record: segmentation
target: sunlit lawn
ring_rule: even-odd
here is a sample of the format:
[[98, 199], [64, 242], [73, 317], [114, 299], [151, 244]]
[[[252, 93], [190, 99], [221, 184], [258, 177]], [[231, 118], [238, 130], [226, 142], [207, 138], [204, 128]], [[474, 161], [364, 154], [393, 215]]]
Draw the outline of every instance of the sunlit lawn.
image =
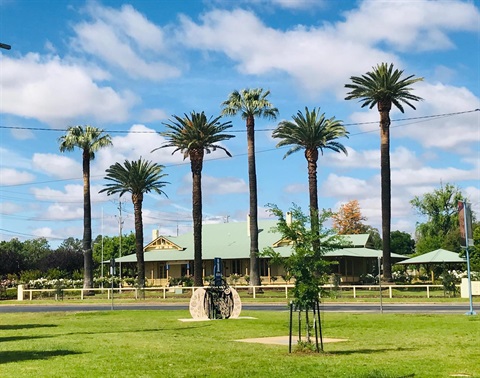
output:
[[236, 319], [199, 322], [180, 322], [178, 318], [190, 318], [188, 311], [106, 311], [77, 313], [34, 313], [0, 314], [0, 376], [5, 377], [321, 377], [446, 377], [456, 374], [480, 377], [480, 321], [478, 316], [452, 315], [424, 315], [323, 313], [323, 332], [325, 337], [344, 338], [345, 342], [325, 344], [325, 354], [288, 354], [288, 346], [241, 343], [233, 340], [247, 338], [288, 335], [288, 312], [243, 311], [242, 316], [252, 316], [257, 319]]

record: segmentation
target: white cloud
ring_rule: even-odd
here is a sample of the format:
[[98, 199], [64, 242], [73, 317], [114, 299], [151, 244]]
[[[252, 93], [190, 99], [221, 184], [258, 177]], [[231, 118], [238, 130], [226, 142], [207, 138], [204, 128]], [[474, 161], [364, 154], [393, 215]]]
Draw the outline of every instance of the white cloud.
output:
[[76, 151], [79, 159], [75, 160], [72, 158], [56, 154], [51, 154], [35, 153], [32, 159], [33, 167], [47, 173], [48, 175], [60, 178], [67, 178], [82, 177], [82, 165], [76, 160], [81, 161], [81, 149], [80, 151]]
[[[439, 1], [412, 1], [406, 2], [398, 1], [382, 2], [380, 7], [377, 0], [367, 0], [360, 3], [360, 7], [345, 13], [346, 21], [336, 26], [339, 33], [345, 40], [353, 40], [358, 43], [373, 44], [384, 43], [402, 52], [415, 50], [422, 51], [449, 49], [453, 47], [453, 43], [448, 36], [446, 32], [457, 31], [473, 31], [478, 30], [478, 21], [480, 14], [473, 3], [454, 1], [443, 2]], [[374, 29], [371, 25], [376, 24]]]
[[[248, 187], [246, 183], [243, 179], [236, 177], [214, 177], [206, 175], [202, 175], [202, 193], [205, 198], [209, 196], [216, 195], [216, 196], [220, 195], [240, 193], [248, 193]], [[192, 192], [192, 178], [191, 174], [186, 174], [182, 180], [184, 184], [179, 190], [179, 194], [187, 194]]]
[[[454, 47], [447, 35], [449, 31], [475, 31], [480, 14], [473, 4], [458, 2], [385, 2], [379, 7], [377, 1], [363, 1], [358, 8], [345, 13], [345, 21], [314, 27], [297, 26], [284, 31], [266, 26], [254, 13], [244, 10], [214, 10], [202, 15], [200, 24], [185, 16], [180, 17], [181, 30], [177, 39], [190, 48], [224, 53], [238, 65], [239, 72], [252, 75], [262, 75], [278, 71], [289, 75], [304, 88], [313, 93], [326, 89], [333, 90], [343, 97], [343, 85], [349, 76], [368, 71], [373, 66], [382, 61], [401, 63], [394, 51], [429, 50], [441, 50]], [[392, 49], [385, 49], [384, 42]]]
[[182, 29], [178, 39], [191, 48], [221, 52], [238, 63], [238, 68], [242, 73], [260, 75], [279, 70], [287, 73], [302, 86], [312, 91], [342, 87], [345, 79], [351, 72], [351, 61], [355, 61], [358, 69], [363, 70], [371, 67], [375, 61], [395, 61], [394, 55], [343, 38], [330, 28], [308, 28], [300, 26], [285, 32], [268, 27], [252, 13], [244, 10], [237, 9], [230, 12], [217, 10], [202, 15], [202, 24], [197, 24], [183, 15], [180, 19]]
[[379, 192], [380, 188], [370, 184], [366, 180], [333, 174], [329, 174], [326, 180], [322, 183], [320, 191], [324, 196], [331, 196], [339, 198], [358, 199], [367, 197], [374, 193]]
[[52, 229], [48, 227], [43, 227], [35, 229], [31, 232], [37, 237], [41, 237], [50, 238], [55, 237], [54, 233]]
[[440, 184], [440, 182], [454, 182], [467, 181], [472, 178], [472, 172], [470, 171], [451, 167], [445, 168], [440, 168], [424, 167], [419, 169], [401, 169], [392, 171], [391, 178], [392, 186], [409, 186], [413, 185]]
[[[427, 122], [419, 121], [418, 122], [412, 121], [412, 125], [400, 127], [394, 131], [396, 135], [413, 139], [419, 142], [425, 147], [429, 148], [436, 147], [448, 150], [455, 150], [461, 153], [463, 149], [468, 149], [480, 143], [480, 131], [478, 126], [479, 118], [478, 112], [474, 112], [461, 115], [435, 118]], [[420, 96], [426, 100], [418, 104], [417, 109], [421, 110], [420, 114], [408, 114], [411, 116], [420, 116], [424, 114], [441, 114], [461, 112], [478, 109], [480, 103], [480, 99], [474, 95], [468, 88], [439, 84], [419, 83], [415, 90], [415, 94]], [[478, 147], [474, 150], [478, 151]]]
[[15, 185], [19, 185], [32, 182], [35, 178], [35, 176], [29, 172], [16, 170], [17, 169], [5, 168], [0, 168], [0, 185], [11, 186]]
[[168, 119], [168, 117], [167, 113], [162, 109], [144, 109], [141, 114], [139, 120], [146, 123], [151, 122]]
[[3, 76], [2, 85], [3, 95], [0, 104], [0, 112], [12, 114], [23, 117], [34, 118], [44, 122], [63, 126], [73, 120], [84, 117], [91, 117], [98, 121], [111, 121], [116, 122], [123, 121], [127, 118], [129, 109], [136, 102], [136, 98], [129, 92], [117, 93], [110, 87], [101, 87], [93, 81], [90, 71], [84, 67], [67, 63], [56, 56], [48, 57], [41, 57], [37, 54], [30, 53], [18, 59], [13, 59], [2, 56], [2, 68]]
[[[123, 5], [120, 10], [100, 6], [93, 2], [87, 9], [89, 15], [93, 18], [93, 22], [83, 22], [73, 26], [77, 36], [74, 40], [74, 44], [80, 49], [96, 56], [109, 64], [120, 68], [128, 75], [132, 77], [159, 80], [179, 76], [180, 70], [175, 66], [163, 62], [156, 55], [162, 53], [164, 58], [170, 55], [162, 30], [137, 11], [130, 5]], [[145, 50], [155, 53], [155, 58], [150, 62], [141, 57]], [[136, 47], [141, 51], [135, 51]]]
[[35, 137], [32, 131], [24, 129], [12, 129], [11, 132], [12, 136], [16, 139], [19, 140], [23, 140], [34, 139]]
[[15, 203], [9, 202], [1, 202], [0, 205], [1, 213], [6, 214], [14, 214], [19, 212], [23, 210], [22, 207]]
[[307, 184], [304, 184], [294, 183], [288, 185], [284, 188], [284, 192], [292, 194], [293, 193], [308, 193], [309, 189]]
[[[83, 212], [83, 184], [68, 184], [61, 190], [48, 187], [41, 188], [35, 187], [31, 188], [30, 191], [34, 196], [34, 197], [40, 201], [57, 201], [55, 205], [62, 204], [75, 204], [72, 206], [81, 206]], [[104, 187], [97, 185], [91, 185], [91, 199], [92, 203], [106, 201], [107, 199], [106, 195], [97, 193]]]
[[163, 165], [168, 164], [179, 164], [183, 163], [183, 158], [182, 154], [178, 154], [172, 155], [172, 148], [162, 148], [152, 153], [153, 150], [161, 146], [165, 143], [165, 138], [159, 135], [155, 130], [144, 125], [137, 124], [131, 127], [128, 134], [124, 134], [112, 136], [113, 147], [99, 150], [96, 154], [96, 158], [91, 165], [92, 176], [104, 176], [106, 169], [117, 162], [122, 164], [126, 160], [137, 160], [141, 157], [146, 160], [150, 160]]
[[31, 169], [32, 165], [30, 159], [24, 157], [15, 151], [5, 148], [0, 146], [0, 162], [3, 167], [15, 168], [20, 169]]

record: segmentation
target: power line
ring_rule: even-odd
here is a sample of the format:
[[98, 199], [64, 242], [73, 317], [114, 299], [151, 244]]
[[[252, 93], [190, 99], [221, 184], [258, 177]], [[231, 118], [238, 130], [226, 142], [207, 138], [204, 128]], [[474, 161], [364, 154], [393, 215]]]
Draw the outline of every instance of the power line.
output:
[[[391, 122], [401, 122], [410, 120], [418, 122], [412, 122], [405, 124], [390, 126], [390, 128], [395, 128], [407, 126], [422, 122], [426, 122], [433, 119], [466, 114], [480, 111], [480, 108], [459, 112], [447, 113], [417, 117], [404, 118], [404, 119], [391, 120]], [[0, 188], [11, 187], [46, 184], [60, 182], [82, 180], [82, 177], [77, 177], [75, 178], [59, 179], [28, 183], [7, 185], [0, 185]], [[33, 128], [0, 126], [0, 128], [9, 129], [23, 129], [49, 131], [66, 131], [66, 129]], [[344, 124], [344, 126], [364, 125], [371, 124], [378, 124], [379, 121], [370, 121], [367, 122]], [[288, 146], [278, 148], [274, 148], [257, 151], [254, 153], [257, 154], [279, 150], [288, 148]], [[191, 164], [187, 161], [184, 162], [165, 165], [165, 168]], [[376, 129], [350, 134], [350, 136], [354, 136], [376, 132]], [[230, 157], [224, 156], [223, 157], [211, 158], [205, 161], [212, 161], [230, 159]], [[103, 178], [103, 175], [92, 175], [90, 179], [99, 179]], [[135, 132], [135, 131], [131, 133], [158, 133], [154, 131], [143, 131]], [[233, 155], [233, 158], [247, 155], [247, 153]], [[109, 132], [128, 133], [130, 131], [111, 131], [105, 130]], [[258, 131], [272, 131], [275, 129], [259, 129]], [[245, 130], [237, 131], [238, 132], [242, 132]]]
[[[475, 109], [471, 110], [464, 111], [430, 115], [417, 117], [413, 117], [398, 119], [391, 120], [391, 122], [400, 122], [414, 120], [427, 119], [431, 119], [447, 117], [461, 115], [480, 111], [480, 109]], [[61, 128], [28, 127], [14, 126], [8, 126], [0, 125], [0, 129], [6, 129], [23, 130], [36, 131], [65, 132], [69, 129]], [[104, 131], [109, 133], [128, 134], [155, 134], [159, 131], [142, 131], [120, 130], [111, 130], [105, 129]], [[343, 126], [355, 126], [371, 124], [377, 124], [380, 122], [378, 121], [359, 122], [353, 123], [344, 123]], [[273, 128], [268, 128], [264, 129], [255, 129], [256, 132], [272, 131], [276, 129]], [[227, 132], [236, 133], [243, 133], [247, 131], [243, 129], [241, 130], [230, 130]]]

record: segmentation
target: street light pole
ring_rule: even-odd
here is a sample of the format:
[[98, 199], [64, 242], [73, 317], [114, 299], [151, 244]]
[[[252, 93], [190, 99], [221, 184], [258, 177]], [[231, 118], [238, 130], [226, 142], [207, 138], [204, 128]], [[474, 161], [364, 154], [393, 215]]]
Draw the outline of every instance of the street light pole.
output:
[[11, 48], [11, 46], [7, 44], [1, 43], [0, 44], [0, 48], [7, 49], [5, 50], [10, 50]]

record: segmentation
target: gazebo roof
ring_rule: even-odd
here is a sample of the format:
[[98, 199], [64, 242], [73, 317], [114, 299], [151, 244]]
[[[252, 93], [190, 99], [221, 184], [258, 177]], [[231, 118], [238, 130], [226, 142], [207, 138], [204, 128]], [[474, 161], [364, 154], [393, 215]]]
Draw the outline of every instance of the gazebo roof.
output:
[[461, 257], [457, 253], [442, 249], [437, 249], [437, 250], [427, 253], [399, 262], [399, 264], [409, 265], [412, 264], [429, 264], [452, 263], [464, 263], [467, 261]]

